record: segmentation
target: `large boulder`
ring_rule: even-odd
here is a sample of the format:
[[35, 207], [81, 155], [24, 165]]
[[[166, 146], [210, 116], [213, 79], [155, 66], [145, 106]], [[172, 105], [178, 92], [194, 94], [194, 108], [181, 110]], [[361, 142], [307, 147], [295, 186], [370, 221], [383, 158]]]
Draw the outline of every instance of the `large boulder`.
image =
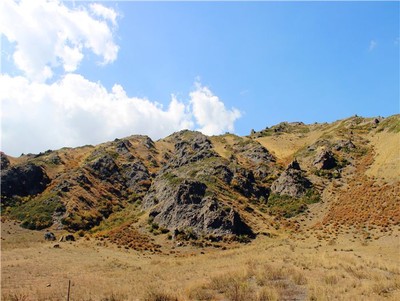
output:
[[207, 186], [203, 183], [191, 180], [183, 180], [175, 186], [159, 178], [148, 195], [144, 198], [144, 205], [150, 208], [150, 214], [154, 219], [155, 222], [171, 230], [176, 229], [184, 230], [189, 228], [198, 235], [206, 235], [211, 234], [219, 236], [230, 234], [253, 234], [248, 225], [243, 221], [238, 213], [232, 208], [222, 205], [213, 197], [207, 194]]
[[281, 174], [279, 178], [272, 183], [271, 190], [272, 193], [282, 195], [286, 195], [297, 198], [302, 196], [313, 186], [309, 179], [306, 178], [303, 171], [301, 169], [299, 164], [296, 160], [289, 164], [289, 165], [285, 171]]
[[22, 165], [16, 166], [1, 171], [1, 195], [6, 197], [10, 197], [14, 195], [22, 196], [35, 195], [44, 191], [47, 186], [51, 182], [45, 171], [42, 167], [31, 163]]
[[321, 150], [316, 156], [314, 160], [313, 164], [317, 169], [324, 170], [332, 169], [338, 166], [338, 163], [333, 153], [329, 150]]

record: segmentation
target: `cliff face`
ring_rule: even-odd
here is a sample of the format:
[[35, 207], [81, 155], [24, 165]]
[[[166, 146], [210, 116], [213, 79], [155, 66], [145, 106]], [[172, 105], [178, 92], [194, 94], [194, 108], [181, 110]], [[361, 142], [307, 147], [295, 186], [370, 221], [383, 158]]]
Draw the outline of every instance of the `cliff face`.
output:
[[[320, 200], [332, 203], [331, 209], [322, 221], [343, 220], [340, 201], [356, 211], [367, 212], [369, 207], [357, 209], [357, 196], [353, 206], [348, 204], [345, 195], [355, 196], [351, 192], [341, 193], [339, 188], [336, 194], [343, 197], [336, 199], [331, 187], [347, 187], [355, 189], [378, 182], [385, 177], [378, 165], [390, 166], [391, 162], [397, 162], [396, 154], [383, 157], [376, 150], [382, 151], [382, 139], [392, 139], [399, 136], [399, 116], [392, 116], [377, 123], [372, 119], [355, 117], [328, 124], [283, 123], [252, 134], [247, 137], [239, 137], [231, 134], [209, 137], [194, 131], [182, 131], [155, 142], [145, 136], [132, 136], [99, 145], [48, 151], [36, 155], [28, 154], [15, 159], [1, 153], [1, 202], [2, 212], [10, 217], [22, 220], [29, 228], [38, 229], [49, 227], [65, 228], [71, 230], [95, 230], [99, 226], [129, 224], [146, 231], [149, 223], [138, 218], [145, 215], [153, 226], [168, 231], [189, 231], [196, 236], [253, 236], [275, 221], [294, 216], [308, 210], [310, 204]], [[388, 193], [384, 194], [385, 206], [393, 209], [380, 212], [385, 223], [400, 223], [399, 210], [390, 205], [398, 201], [390, 192], [398, 186], [398, 178], [389, 176], [385, 179]], [[378, 191], [370, 190], [371, 198], [380, 199]], [[370, 174], [375, 170], [382, 172], [379, 176]], [[116, 224], [116, 216], [123, 216]]]

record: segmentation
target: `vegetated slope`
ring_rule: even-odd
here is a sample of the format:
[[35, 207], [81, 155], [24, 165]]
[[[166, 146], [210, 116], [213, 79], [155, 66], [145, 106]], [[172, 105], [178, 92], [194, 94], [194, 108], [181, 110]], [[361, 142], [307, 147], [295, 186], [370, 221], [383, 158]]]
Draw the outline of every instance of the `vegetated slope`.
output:
[[[22, 220], [22, 226], [32, 229], [41, 229], [49, 227], [63, 228], [72, 231], [88, 231], [116, 243], [139, 249], [157, 249], [156, 243], [147, 245], [143, 242], [150, 236], [160, 234], [179, 239], [200, 239], [225, 240], [250, 238], [260, 233], [274, 233], [281, 226], [299, 230], [310, 226], [371, 225], [387, 227], [400, 224], [399, 191], [399, 114], [385, 119], [354, 117], [328, 124], [285, 123], [242, 137], [230, 134], [208, 137], [195, 131], [182, 131], [155, 142], [145, 136], [132, 136], [98, 145], [48, 151], [36, 155], [30, 154], [15, 158], [1, 154], [1, 207], [3, 215]], [[300, 223], [304, 216], [310, 217], [307, 223]]]

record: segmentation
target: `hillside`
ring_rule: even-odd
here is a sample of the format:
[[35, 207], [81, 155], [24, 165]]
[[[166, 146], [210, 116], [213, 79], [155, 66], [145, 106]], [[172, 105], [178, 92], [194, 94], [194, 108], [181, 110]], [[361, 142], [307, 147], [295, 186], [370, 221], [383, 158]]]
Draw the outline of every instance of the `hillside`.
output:
[[[57, 300], [65, 298], [65, 291], [61, 289], [63, 279], [73, 279], [75, 295], [82, 300], [329, 300], [334, 296], [343, 296], [338, 300], [396, 300], [400, 294], [400, 275], [398, 258], [400, 223], [400, 170], [399, 161], [400, 115], [385, 118], [352, 117], [329, 124], [284, 123], [241, 137], [231, 134], [208, 137], [198, 132], [184, 130], [157, 141], [145, 136], [135, 135], [94, 146], [49, 150], [39, 154], [24, 154], [15, 159], [1, 152], [2, 268], [2, 300]], [[69, 243], [46, 241], [42, 238], [51, 231], [58, 238], [72, 234], [77, 241]], [[48, 269], [47, 258], [52, 258], [53, 269]], [[39, 288], [33, 294], [32, 285]]]
[[[290, 226], [298, 214], [306, 212], [310, 216], [319, 216], [306, 224], [310, 227], [322, 224], [341, 226], [347, 224], [362, 226], [368, 224], [386, 227], [400, 223], [399, 193], [399, 115], [387, 118], [371, 118], [353, 117], [328, 124], [282, 123], [242, 138], [231, 134], [208, 137], [198, 132], [182, 131], [155, 142], [148, 137], [135, 135], [94, 146], [86, 146], [26, 155], [14, 159], [2, 153], [2, 194], [1, 207], [3, 215], [22, 222], [22, 226], [31, 229], [55, 228], [72, 231], [107, 232], [123, 225], [148, 232], [148, 223], [165, 231], [191, 232], [196, 238], [211, 235], [219, 237], [255, 236], [260, 233], [272, 233], [281, 224]], [[326, 206], [324, 214], [310, 210]]]

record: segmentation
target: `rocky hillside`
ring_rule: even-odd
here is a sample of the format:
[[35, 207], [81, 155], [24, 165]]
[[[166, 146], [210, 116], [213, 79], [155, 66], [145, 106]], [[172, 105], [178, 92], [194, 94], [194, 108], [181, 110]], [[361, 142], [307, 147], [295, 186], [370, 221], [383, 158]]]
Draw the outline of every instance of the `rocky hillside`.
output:
[[[22, 221], [22, 226], [31, 229], [58, 228], [106, 237], [115, 242], [121, 242], [121, 237], [165, 234], [170, 237], [189, 239], [209, 238], [214, 239], [236, 239], [251, 238], [261, 233], [270, 234], [280, 227], [290, 227], [300, 231], [306, 227], [339, 227], [347, 224], [360, 226], [371, 225], [386, 227], [400, 224], [399, 187], [399, 149], [400, 116], [396, 115], [386, 118], [362, 118], [356, 116], [329, 124], [282, 123], [259, 131], [253, 131], [246, 138], [230, 134], [209, 137], [194, 131], [180, 131], [158, 141], [152, 141], [149, 137], [136, 135], [98, 145], [47, 151], [39, 154], [26, 154], [14, 159], [1, 152], [1, 215]], [[301, 223], [305, 216], [309, 216], [307, 223]]]

